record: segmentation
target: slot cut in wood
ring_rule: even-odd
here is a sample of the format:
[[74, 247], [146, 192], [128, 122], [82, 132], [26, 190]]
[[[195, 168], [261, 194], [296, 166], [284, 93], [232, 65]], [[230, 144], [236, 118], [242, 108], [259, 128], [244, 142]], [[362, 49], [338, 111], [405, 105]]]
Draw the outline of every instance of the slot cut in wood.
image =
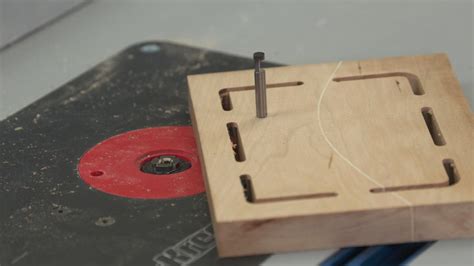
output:
[[448, 179], [446, 182], [429, 184], [412, 185], [392, 187], [382, 188], [375, 188], [370, 190], [370, 192], [374, 193], [393, 192], [398, 191], [413, 190], [424, 189], [437, 188], [448, 187], [453, 185], [459, 182], [460, 178], [455, 165], [454, 161], [451, 159], [444, 159], [442, 162], [446, 172]]
[[442, 146], [446, 144], [446, 142], [441, 131], [433, 112], [432, 108], [428, 107], [425, 107], [421, 109], [421, 111], [427, 127], [434, 143], [434, 144], [438, 146]]
[[[251, 90], [255, 90], [255, 86], [241, 86], [243, 87], [226, 88], [222, 89], [219, 91], [219, 95], [221, 100], [221, 104], [224, 111], [230, 111], [234, 108], [233, 107], [232, 101], [230, 96], [230, 92], [246, 91]], [[267, 89], [273, 88], [286, 87], [290, 87], [299, 86], [305, 84], [301, 81], [297, 81], [295, 82], [289, 82], [279, 83], [267, 84]]]
[[240, 178], [244, 193], [244, 196], [247, 202], [253, 202], [255, 201], [252, 183], [251, 184], [250, 176], [248, 175], [241, 175]]
[[451, 159], [444, 159], [443, 162], [444, 167], [449, 180], [448, 181], [449, 186], [451, 186], [459, 182], [460, 178], [460, 177], [455, 164], [453, 160]]
[[375, 79], [379, 78], [398, 77], [403, 77], [407, 79], [411, 87], [412, 91], [414, 95], [424, 95], [425, 93], [423, 88], [419, 79], [416, 75], [410, 73], [402, 72], [394, 72], [392, 73], [387, 73], [375, 74], [355, 76], [343, 77], [334, 78], [333, 81], [338, 82], [353, 81], [358, 80]]
[[280, 202], [296, 200], [313, 199], [322, 198], [333, 197], [337, 196], [337, 193], [333, 192], [321, 193], [305, 195], [290, 196], [286, 196], [277, 198], [261, 199], [255, 199], [255, 194], [250, 175], [245, 174], [240, 176], [241, 183], [243, 188], [245, 199], [250, 203], [261, 203]]
[[237, 123], [233, 122], [229, 123], [227, 123], [227, 126], [228, 132], [232, 146], [232, 148], [236, 162], [242, 162], [246, 159], [244, 150], [240, 134]]

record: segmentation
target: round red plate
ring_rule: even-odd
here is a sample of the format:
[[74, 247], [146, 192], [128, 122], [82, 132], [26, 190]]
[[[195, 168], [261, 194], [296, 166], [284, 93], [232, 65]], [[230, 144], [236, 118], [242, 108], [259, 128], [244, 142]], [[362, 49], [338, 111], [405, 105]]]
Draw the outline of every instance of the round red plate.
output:
[[[78, 171], [81, 178], [92, 187], [109, 194], [131, 198], [154, 199], [168, 199], [194, 195], [205, 191], [197, 149], [192, 128], [188, 126], [176, 127], [169, 127], [147, 128], [128, 132], [114, 136], [98, 144], [85, 153], [79, 162]], [[165, 175], [158, 175], [141, 172], [140, 168], [143, 163], [161, 155], [174, 155], [190, 162], [192, 167], [182, 172]]]

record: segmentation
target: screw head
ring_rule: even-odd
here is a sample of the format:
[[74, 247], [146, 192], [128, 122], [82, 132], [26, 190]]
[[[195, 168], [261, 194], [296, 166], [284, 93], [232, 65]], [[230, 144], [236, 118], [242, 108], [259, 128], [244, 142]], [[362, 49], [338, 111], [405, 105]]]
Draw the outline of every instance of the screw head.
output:
[[254, 60], [258, 61], [262, 61], [265, 59], [265, 55], [264, 52], [255, 52], [253, 56]]

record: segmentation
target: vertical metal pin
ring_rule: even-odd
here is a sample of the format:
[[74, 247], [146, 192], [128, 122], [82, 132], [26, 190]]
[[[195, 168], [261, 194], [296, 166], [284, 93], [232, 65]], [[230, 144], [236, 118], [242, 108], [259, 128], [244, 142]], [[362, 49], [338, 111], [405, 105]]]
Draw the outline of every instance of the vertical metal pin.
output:
[[266, 91], [266, 87], [265, 70], [261, 68], [261, 63], [264, 59], [264, 52], [255, 52], [253, 56], [254, 57], [255, 67], [254, 78], [255, 76], [255, 85], [256, 107], [256, 116], [259, 118], [265, 118], [267, 115], [267, 108]]

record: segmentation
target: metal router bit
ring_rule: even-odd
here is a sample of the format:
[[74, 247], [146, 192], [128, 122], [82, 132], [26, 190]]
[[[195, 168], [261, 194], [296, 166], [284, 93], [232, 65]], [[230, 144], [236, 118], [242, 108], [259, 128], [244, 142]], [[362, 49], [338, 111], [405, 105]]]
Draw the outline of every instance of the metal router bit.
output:
[[255, 76], [255, 84], [256, 106], [256, 116], [259, 118], [265, 118], [267, 115], [267, 108], [266, 91], [266, 87], [265, 70], [261, 68], [261, 63], [264, 59], [264, 52], [255, 52], [253, 56], [254, 57], [255, 67], [254, 78]]

